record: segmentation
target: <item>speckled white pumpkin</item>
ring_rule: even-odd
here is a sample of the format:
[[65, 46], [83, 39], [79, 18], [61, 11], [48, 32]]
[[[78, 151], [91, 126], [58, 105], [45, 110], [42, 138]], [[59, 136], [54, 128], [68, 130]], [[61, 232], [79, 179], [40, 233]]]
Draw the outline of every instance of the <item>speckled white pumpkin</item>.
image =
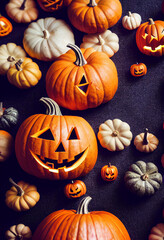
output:
[[56, 19], [52, 17], [47, 17], [49, 18], [41, 19], [37, 20], [36, 22], [32, 22], [25, 31], [24, 34], [23, 42], [24, 48], [29, 55], [34, 58], [36, 58], [40, 60], [48, 61], [53, 60], [63, 54], [67, 52], [70, 48], [66, 47], [68, 43], [73, 43], [71, 44], [75, 44], [74, 35], [71, 29], [66, 23], [64, 20]]
[[125, 15], [122, 19], [122, 23], [123, 27], [129, 30], [131, 30], [135, 29], [139, 27], [141, 23], [141, 16], [137, 13], [132, 13], [129, 11], [128, 15]]
[[100, 34], [92, 34], [84, 35], [83, 39], [83, 43], [80, 46], [80, 48], [88, 48], [92, 47], [93, 48], [97, 51], [106, 53], [109, 57], [112, 57], [119, 49], [119, 39], [117, 35], [109, 30], [106, 30], [106, 31]]
[[23, 59], [26, 57], [26, 53], [25, 52], [21, 46], [18, 46], [14, 43], [8, 43], [0, 46], [0, 74], [4, 75], [5, 74], [6, 74], [9, 68], [15, 65], [15, 64], [20, 58]]
[[99, 126], [98, 138], [102, 147], [106, 148], [110, 151], [118, 151], [122, 150], [126, 147], [130, 145], [132, 138], [132, 132], [130, 131], [130, 127], [128, 123], [124, 122], [119, 119], [110, 120], [110, 119], [106, 121]]

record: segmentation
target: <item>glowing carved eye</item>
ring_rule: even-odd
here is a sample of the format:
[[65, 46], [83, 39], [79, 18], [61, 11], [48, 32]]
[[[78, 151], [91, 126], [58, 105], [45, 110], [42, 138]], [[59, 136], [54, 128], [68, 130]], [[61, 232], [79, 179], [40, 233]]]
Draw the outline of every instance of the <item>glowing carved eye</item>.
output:
[[48, 140], [54, 140], [54, 138], [50, 129], [47, 130], [42, 133], [40, 133], [42, 134], [37, 137], [43, 139]]
[[87, 94], [87, 89], [88, 91], [89, 84], [86, 79], [84, 75], [83, 76], [80, 82], [77, 86], [78, 88], [83, 94]]
[[77, 128], [76, 127], [72, 129], [70, 134], [67, 140], [76, 140], [80, 139], [79, 135], [77, 131]]

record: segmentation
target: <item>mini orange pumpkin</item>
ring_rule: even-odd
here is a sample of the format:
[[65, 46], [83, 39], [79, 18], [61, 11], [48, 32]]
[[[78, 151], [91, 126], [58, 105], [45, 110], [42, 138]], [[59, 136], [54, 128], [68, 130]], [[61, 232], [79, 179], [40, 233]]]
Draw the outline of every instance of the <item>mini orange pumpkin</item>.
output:
[[131, 75], [135, 77], [139, 77], [145, 75], [146, 75], [147, 71], [147, 68], [145, 64], [143, 63], [135, 63], [137, 64], [133, 64], [130, 68], [130, 73], [133, 74]]
[[41, 101], [47, 106], [48, 114], [35, 114], [25, 120], [20, 127], [17, 133], [15, 141], [15, 150], [18, 161], [23, 170], [40, 178], [45, 178], [53, 180], [66, 179], [73, 179], [87, 174], [94, 166], [96, 162], [98, 153], [96, 136], [92, 128], [88, 122], [81, 117], [73, 116], [62, 116], [59, 107], [52, 99], [46, 98], [42, 98]]
[[155, 21], [153, 21], [152, 17], [151, 19], [150, 17], [149, 22], [146, 22], [140, 25], [136, 33], [136, 42], [139, 50], [144, 54], [151, 56], [162, 56], [164, 53], [164, 21], [159, 21], [161, 20]]
[[6, 36], [7, 35], [11, 32], [13, 28], [12, 25], [9, 20], [0, 14], [0, 38], [2, 36]]
[[63, 0], [37, 0], [37, 1], [39, 5], [44, 11], [49, 12], [53, 12], [59, 9], [63, 6]]
[[0, 130], [0, 162], [2, 162], [6, 160], [11, 154], [14, 146], [14, 141], [12, 135], [7, 132], [3, 130]]
[[118, 170], [116, 166], [112, 165], [111, 164], [110, 162], [109, 164], [102, 167], [101, 170], [101, 176], [103, 180], [108, 181], [113, 181], [117, 178], [118, 174]]
[[76, 181], [72, 181], [72, 183], [68, 183], [64, 188], [64, 192], [67, 198], [78, 198], [82, 196], [86, 193], [86, 186], [84, 182], [80, 180], [74, 180]]
[[118, 85], [118, 79], [117, 70], [115, 65], [111, 59], [104, 53], [95, 51], [93, 48], [81, 49], [77, 47], [78, 46], [71, 44], [66, 45], [71, 48], [71, 50], [57, 58], [57, 59], [50, 67], [47, 73], [46, 78], [46, 88], [48, 96], [57, 102], [61, 106], [69, 109], [76, 110], [82, 110], [90, 108], [94, 108], [98, 106], [103, 103], [107, 102], [113, 98], [116, 92]]

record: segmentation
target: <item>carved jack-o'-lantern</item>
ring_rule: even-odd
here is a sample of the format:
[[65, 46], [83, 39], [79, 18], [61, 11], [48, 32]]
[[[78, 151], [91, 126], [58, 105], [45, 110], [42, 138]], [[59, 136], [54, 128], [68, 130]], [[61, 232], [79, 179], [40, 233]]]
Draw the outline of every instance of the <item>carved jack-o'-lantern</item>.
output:
[[83, 196], [86, 192], [86, 186], [84, 182], [80, 180], [74, 180], [76, 181], [72, 181], [72, 183], [68, 183], [64, 188], [64, 192], [66, 196], [66, 197], [71, 199], [73, 198], [77, 198]]
[[53, 12], [59, 9], [63, 6], [63, 0], [37, 0], [38, 3], [43, 10], [47, 12]]
[[11, 22], [6, 18], [0, 14], [0, 38], [2, 36], [6, 36], [7, 35], [11, 32], [13, 28]]
[[130, 71], [132, 75], [132, 76], [136, 77], [140, 77], [141, 76], [146, 75], [147, 71], [147, 68], [145, 64], [143, 63], [135, 63], [137, 64], [133, 64], [130, 68]]
[[63, 179], [73, 179], [87, 174], [95, 165], [97, 158], [97, 142], [95, 134], [92, 128], [86, 120], [80, 117], [74, 116], [62, 116], [59, 107], [52, 99], [46, 98], [41, 98], [41, 101], [48, 106], [48, 114], [37, 114], [30, 117], [23, 122], [18, 131], [16, 136], [15, 145], [16, 155], [19, 163], [23, 170], [40, 178], [45, 178], [54, 180]]
[[152, 56], [162, 56], [164, 53], [164, 21], [159, 21], [161, 20], [156, 21], [152, 21], [154, 20], [150, 18], [149, 21], [142, 24], [141, 24], [136, 33], [136, 42], [138, 47], [141, 52], [147, 55]]
[[118, 174], [118, 171], [116, 166], [112, 165], [111, 164], [110, 162], [109, 164], [102, 167], [101, 172], [101, 176], [103, 180], [108, 181], [113, 181], [117, 178]]

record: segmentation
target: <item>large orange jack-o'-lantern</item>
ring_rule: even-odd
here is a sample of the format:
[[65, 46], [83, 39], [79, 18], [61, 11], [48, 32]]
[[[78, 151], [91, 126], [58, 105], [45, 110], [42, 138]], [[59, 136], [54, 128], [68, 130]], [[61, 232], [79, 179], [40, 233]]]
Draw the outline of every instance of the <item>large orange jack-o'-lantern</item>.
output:
[[60, 109], [56, 103], [52, 99], [46, 98], [41, 98], [41, 100], [48, 108], [47, 114], [37, 114], [28, 118], [23, 122], [18, 131], [16, 136], [15, 145], [16, 155], [19, 163], [23, 170], [37, 177], [55, 180], [64, 179], [73, 179], [87, 174], [94, 166], [96, 162], [98, 153], [96, 136], [92, 128], [88, 122], [81, 117], [73, 116], [62, 116]]
[[155, 21], [154, 22], [152, 18], [150, 18], [149, 21], [142, 24], [141, 24], [136, 33], [136, 42], [138, 47], [141, 52], [147, 55], [152, 56], [162, 56], [164, 53], [164, 21], [159, 21], [161, 20]]

